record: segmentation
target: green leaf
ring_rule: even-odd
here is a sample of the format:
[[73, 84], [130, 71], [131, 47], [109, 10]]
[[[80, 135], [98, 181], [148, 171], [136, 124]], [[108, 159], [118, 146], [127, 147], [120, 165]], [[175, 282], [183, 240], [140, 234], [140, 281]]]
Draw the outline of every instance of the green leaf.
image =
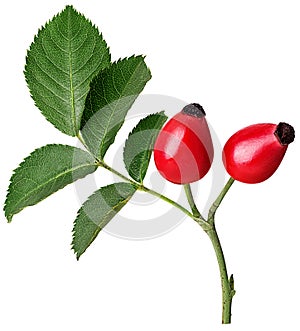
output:
[[72, 136], [76, 136], [79, 130], [85, 99], [88, 93], [90, 81], [101, 70], [110, 64], [110, 57], [109, 50], [106, 43], [96, 27], [92, 25], [90, 21], [80, 14], [71, 6], [67, 6], [62, 12], [57, 15], [43, 27], [39, 31], [27, 54], [25, 70], [25, 77], [32, 96], [37, 106], [45, 117], [49, 121], [58, 129], [64, 133]]
[[90, 154], [80, 149], [71, 146], [63, 145], [52, 145], [47, 145], [36, 150], [29, 155], [19, 166], [12, 175], [4, 208], [6, 217], [9, 222], [12, 220], [13, 215], [18, 213], [24, 208], [36, 204], [58, 190], [80, 178], [82, 178], [96, 170], [95, 160]]
[[77, 217], [74, 223], [72, 247], [78, 259], [82, 255], [95, 239], [99, 233], [110, 220], [119, 212], [135, 193], [136, 189], [133, 185], [127, 183], [121, 182], [103, 187], [93, 193], [83, 205], [78, 212]]
[[155, 141], [160, 130], [167, 119], [167, 116], [163, 112], [159, 112], [161, 113], [152, 114], [141, 120], [129, 135], [126, 141], [123, 153], [123, 157], [126, 169], [131, 177], [138, 182], [142, 182], [146, 174], [149, 164], [154, 144]]
[[125, 119], [126, 115], [136, 98], [140, 94], [147, 82], [151, 77], [150, 72], [146, 65], [142, 56], [132, 56], [132, 57], [124, 59], [112, 64], [110, 67], [103, 70], [95, 77], [91, 83], [91, 89], [87, 97], [85, 109], [83, 114], [82, 129], [82, 135], [89, 149], [97, 158], [102, 159], [110, 145], [114, 142], [116, 134], [121, 127]]

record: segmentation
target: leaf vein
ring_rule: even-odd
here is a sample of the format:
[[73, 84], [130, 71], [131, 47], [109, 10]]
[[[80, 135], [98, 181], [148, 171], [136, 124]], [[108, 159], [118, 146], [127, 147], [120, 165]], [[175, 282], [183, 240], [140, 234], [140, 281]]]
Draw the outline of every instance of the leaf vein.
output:
[[39, 185], [34, 189], [30, 191], [28, 191], [26, 195], [22, 195], [24, 196], [19, 200], [17, 205], [20, 205], [24, 200], [25, 202], [27, 198], [35, 192], [44, 187], [53, 181], [54, 182], [58, 181], [58, 179], [62, 178], [72, 172], [85, 167], [90, 167], [93, 165], [89, 163], [81, 165], [80, 165], [76, 167], [69, 169], [54, 177], [49, 179], [49, 180]]

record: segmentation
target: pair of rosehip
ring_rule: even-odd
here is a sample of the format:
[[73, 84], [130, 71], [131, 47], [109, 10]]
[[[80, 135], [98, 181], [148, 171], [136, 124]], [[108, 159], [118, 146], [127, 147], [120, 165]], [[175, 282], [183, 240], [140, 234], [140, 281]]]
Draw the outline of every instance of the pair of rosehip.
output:
[[[161, 175], [171, 182], [178, 184], [186, 184], [194, 182], [204, 177], [210, 169], [213, 160], [214, 152], [213, 145], [210, 133], [205, 117], [205, 112], [201, 106], [195, 102], [184, 107], [183, 110], [170, 119], [161, 130], [154, 145], [154, 158], [156, 166]], [[258, 124], [251, 125], [238, 131], [229, 138], [223, 149], [223, 161], [225, 168], [230, 176], [234, 179], [246, 183], [259, 183], [269, 178], [276, 170], [280, 164], [290, 143], [294, 140], [295, 134], [293, 127], [286, 123], [281, 122], [277, 125], [268, 123]]]

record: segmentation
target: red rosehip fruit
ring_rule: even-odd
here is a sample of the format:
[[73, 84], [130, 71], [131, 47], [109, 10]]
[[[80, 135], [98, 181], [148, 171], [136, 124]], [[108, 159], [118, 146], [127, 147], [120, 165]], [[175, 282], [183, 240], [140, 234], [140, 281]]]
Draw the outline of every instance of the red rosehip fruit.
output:
[[286, 152], [288, 145], [295, 139], [295, 132], [293, 126], [282, 122], [277, 125], [268, 123], [251, 125], [238, 131], [229, 138], [224, 147], [223, 152], [223, 163], [229, 175], [236, 180], [246, 183], [258, 183], [264, 181], [273, 175], [273, 174], [279, 166]]
[[177, 114], [167, 122], [160, 132], [154, 146], [154, 160], [157, 168], [161, 175], [169, 181], [178, 184], [185, 184], [197, 181], [206, 175], [210, 168], [213, 158], [214, 153], [212, 141], [208, 125], [205, 118], [205, 113], [202, 107], [198, 103], [193, 103], [186, 106]]

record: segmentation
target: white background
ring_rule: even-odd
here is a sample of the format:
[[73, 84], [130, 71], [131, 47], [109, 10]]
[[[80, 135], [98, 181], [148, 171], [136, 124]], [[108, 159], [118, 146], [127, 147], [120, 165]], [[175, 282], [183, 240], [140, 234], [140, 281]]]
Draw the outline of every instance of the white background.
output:
[[[7, 224], [2, 212], [0, 223], [0, 329], [6, 331], [35, 330], [103, 330], [107, 331], [126, 330], [189, 330], [252, 330], [258, 328], [299, 330], [300, 288], [299, 254], [300, 250], [299, 231], [299, 144], [297, 140], [291, 145], [281, 166], [271, 179], [258, 185], [234, 184], [218, 213], [217, 223], [227, 260], [229, 272], [235, 275], [237, 293], [234, 298], [232, 326], [220, 325], [221, 309], [221, 294], [217, 264], [210, 242], [199, 226], [189, 218], [168, 234], [152, 240], [142, 241], [123, 240], [102, 232], [78, 263], [70, 249], [72, 223], [79, 205], [74, 186], [69, 186], [35, 206], [27, 208], [15, 217], [11, 224]], [[72, 1], [73, 5], [100, 28], [110, 48], [114, 60], [134, 53], [147, 55], [146, 60], [154, 76], [143, 92], [170, 95], [189, 102], [199, 102], [206, 108], [208, 118], [222, 143], [235, 131], [251, 123], [287, 121], [299, 132], [300, 90], [300, 26], [298, 1], [157, 1], [112, 1]], [[48, 143], [63, 143], [76, 145], [74, 139], [63, 135], [52, 127], [34, 106], [24, 81], [23, 70], [26, 51], [39, 27], [68, 4], [64, 1], [5, 1], [1, 6], [1, 162], [1, 186], [0, 199], [3, 204], [11, 172], [32, 150]]]

